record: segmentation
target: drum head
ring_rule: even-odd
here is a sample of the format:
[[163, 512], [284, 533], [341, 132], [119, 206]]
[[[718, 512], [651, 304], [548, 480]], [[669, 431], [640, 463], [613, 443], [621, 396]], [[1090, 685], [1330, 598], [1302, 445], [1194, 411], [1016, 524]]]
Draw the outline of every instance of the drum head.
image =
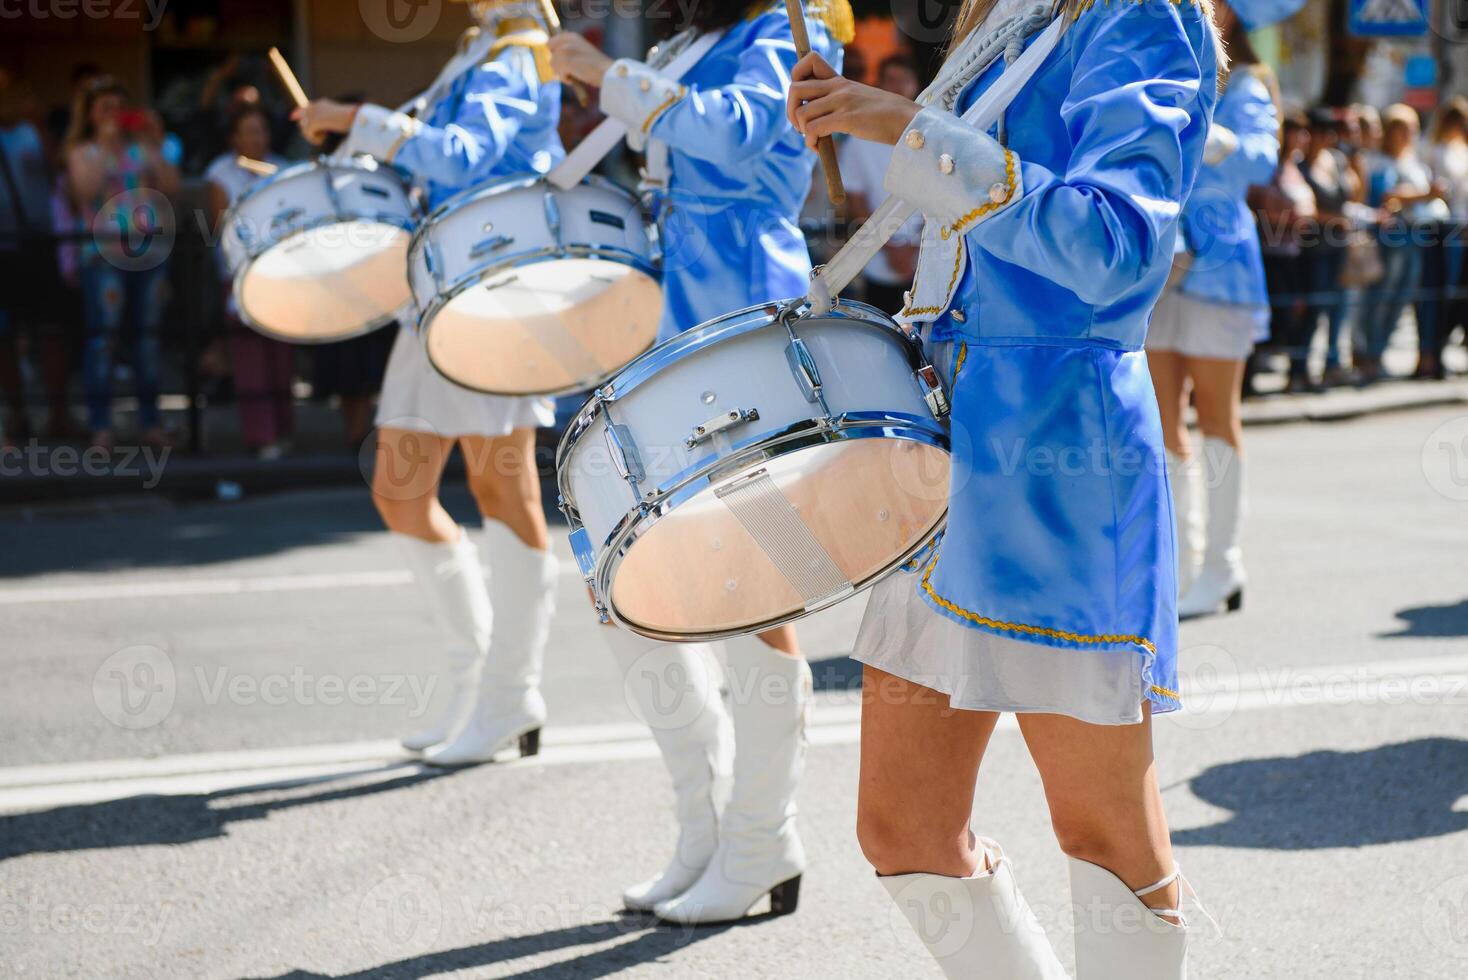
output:
[[579, 258], [543, 261], [496, 273], [463, 291], [440, 307], [425, 327], [427, 348], [432, 364], [449, 380], [476, 391], [505, 395], [526, 395], [568, 392], [593, 387], [651, 347], [656, 338], [662, 305], [661, 287], [653, 277], [627, 264], [597, 259]]
[[932, 537], [946, 518], [949, 459], [945, 450], [908, 439], [866, 438], [810, 446], [763, 462], [714, 483], [652, 524], [631, 546], [613, 572], [609, 596], [616, 615], [634, 629], [656, 635], [692, 638], [755, 630], [792, 619], [829, 598], [869, 584]]
[[353, 337], [385, 323], [412, 298], [406, 275], [409, 232], [392, 225], [367, 221], [351, 221], [319, 227], [290, 237], [259, 255], [244, 271], [237, 298], [244, 318], [259, 330], [284, 340], [299, 342], [323, 342]]

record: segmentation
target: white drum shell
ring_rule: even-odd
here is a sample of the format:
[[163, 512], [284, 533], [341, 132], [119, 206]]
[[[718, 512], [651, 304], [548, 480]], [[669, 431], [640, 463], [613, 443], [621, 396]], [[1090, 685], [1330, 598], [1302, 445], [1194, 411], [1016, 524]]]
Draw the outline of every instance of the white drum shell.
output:
[[[557, 463], [561, 495], [574, 530], [585, 528], [579, 560], [611, 617], [622, 622], [608, 592], [622, 550], [672, 506], [726, 477], [733, 458], [753, 449], [796, 443], [823, 430], [812, 422], [825, 414], [809, 399], [788, 359], [789, 334], [774, 318], [775, 307], [761, 307], [734, 313], [670, 340], [628, 366], [587, 404], [563, 439]], [[835, 424], [823, 431], [841, 436], [876, 435], [941, 448], [945, 461], [942, 479], [923, 491], [940, 498], [946, 515], [947, 427], [936, 419], [914, 372], [923, 363], [915, 347], [884, 314], [862, 304], [842, 303], [828, 315], [795, 320], [795, 329], [818, 367], [823, 397]], [[623, 476], [606, 435], [609, 418], [643, 470], [636, 491]], [[740, 423], [690, 447], [688, 441], [695, 427], [728, 414], [754, 410], [759, 419]], [[717, 638], [702, 634], [695, 636], [660, 635], [666, 639]]]
[[[626, 266], [656, 282], [661, 259], [656, 229], [633, 194], [611, 181], [592, 175], [576, 186], [564, 190], [536, 177], [518, 177], [461, 194], [443, 203], [422, 223], [410, 247], [408, 276], [419, 315], [419, 328], [427, 343], [436, 316], [465, 291], [532, 264], [596, 260]], [[569, 386], [511, 392], [488, 388], [476, 389], [498, 394], [554, 394], [586, 389], [600, 383], [611, 371], [603, 371], [597, 376]], [[468, 384], [436, 362], [434, 366], [456, 383]], [[645, 349], [655, 339], [655, 323], [647, 340], [626, 359]], [[651, 298], [660, 306], [660, 291]]]
[[[234, 277], [236, 300], [242, 299], [241, 291], [251, 264], [272, 249], [302, 234], [357, 223], [381, 226], [384, 234], [414, 231], [420, 211], [409, 187], [397, 172], [366, 157], [347, 162], [320, 160], [290, 167], [251, 186], [234, 204], [224, 218], [220, 244], [228, 271]], [[284, 333], [253, 317], [246, 303], [240, 303], [241, 315], [253, 328], [294, 341], [335, 340], [363, 333], [391, 322], [411, 299], [405, 278], [401, 291], [391, 290], [398, 299], [390, 308], [330, 336], [316, 338]]]

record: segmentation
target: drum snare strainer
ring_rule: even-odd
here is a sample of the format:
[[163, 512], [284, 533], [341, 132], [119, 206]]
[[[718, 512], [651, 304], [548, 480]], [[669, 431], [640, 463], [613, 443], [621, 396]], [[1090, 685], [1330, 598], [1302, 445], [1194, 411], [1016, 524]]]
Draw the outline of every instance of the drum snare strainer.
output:
[[558, 449], [558, 481], [574, 552], [602, 616], [643, 635], [669, 641], [698, 641], [761, 631], [828, 607], [899, 568], [943, 527], [947, 515], [949, 454], [946, 394], [920, 346], [879, 310], [845, 301], [819, 317], [798, 303], [752, 307], [706, 323], [649, 351], [596, 392], [569, 427]]

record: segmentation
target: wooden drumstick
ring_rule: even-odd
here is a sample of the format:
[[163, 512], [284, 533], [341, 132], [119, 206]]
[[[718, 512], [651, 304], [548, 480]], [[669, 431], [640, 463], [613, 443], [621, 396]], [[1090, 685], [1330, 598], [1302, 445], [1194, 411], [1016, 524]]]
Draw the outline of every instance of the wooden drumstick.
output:
[[[552, 0], [539, 0], [549, 36], [554, 36], [563, 32], [561, 22]], [[587, 90], [580, 82], [569, 78], [564, 80], [564, 84], [570, 87], [579, 104], [584, 107], [589, 104], [589, 96]]]
[[[821, 136], [818, 141], [817, 149], [827, 186], [829, 201], [837, 206], [845, 202], [846, 194], [840, 173], [834, 144], [830, 136]], [[798, 57], [803, 58], [811, 52], [810, 41], [801, 0], [785, 0], [793, 37]]]
[[259, 176], [271, 176], [278, 172], [278, 166], [268, 162], [255, 159], [239, 154], [236, 158], [237, 165], [242, 169]]
[[268, 56], [275, 71], [297, 108], [305, 108], [310, 101], [295, 75], [278, 48], [272, 46], [268, 52]]

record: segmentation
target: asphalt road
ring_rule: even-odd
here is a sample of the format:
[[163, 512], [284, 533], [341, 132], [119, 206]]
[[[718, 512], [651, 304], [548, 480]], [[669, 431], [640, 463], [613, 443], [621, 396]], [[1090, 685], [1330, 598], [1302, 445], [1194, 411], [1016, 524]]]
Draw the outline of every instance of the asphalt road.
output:
[[[428, 629], [361, 488], [185, 507], [146, 497], [99, 512], [0, 523], [0, 886], [0, 977], [936, 977], [862, 862], [853, 837], [858, 696], [849, 651], [862, 599], [801, 623], [820, 689], [800, 821], [812, 859], [798, 915], [703, 930], [663, 929], [616, 913], [619, 888], [659, 867], [672, 843], [671, 793], [650, 744], [632, 720], [574, 574], [564, 573], [545, 682], [553, 722], [539, 759], [435, 775], [393, 754], [392, 740], [422, 710], [432, 653]], [[1191, 709], [1158, 723], [1160, 765], [1181, 865], [1222, 928], [1200, 940], [1192, 975], [1203, 978], [1457, 978], [1468, 974], [1468, 414], [1439, 408], [1323, 425], [1277, 426], [1250, 430], [1252, 513], [1245, 540], [1251, 578], [1243, 613], [1184, 625], [1184, 689]], [[1066, 960], [1065, 873], [1022, 742], [1005, 727], [984, 764], [976, 828], [1005, 842], [1029, 897]], [[457, 491], [452, 508], [468, 518], [468, 497]]]

